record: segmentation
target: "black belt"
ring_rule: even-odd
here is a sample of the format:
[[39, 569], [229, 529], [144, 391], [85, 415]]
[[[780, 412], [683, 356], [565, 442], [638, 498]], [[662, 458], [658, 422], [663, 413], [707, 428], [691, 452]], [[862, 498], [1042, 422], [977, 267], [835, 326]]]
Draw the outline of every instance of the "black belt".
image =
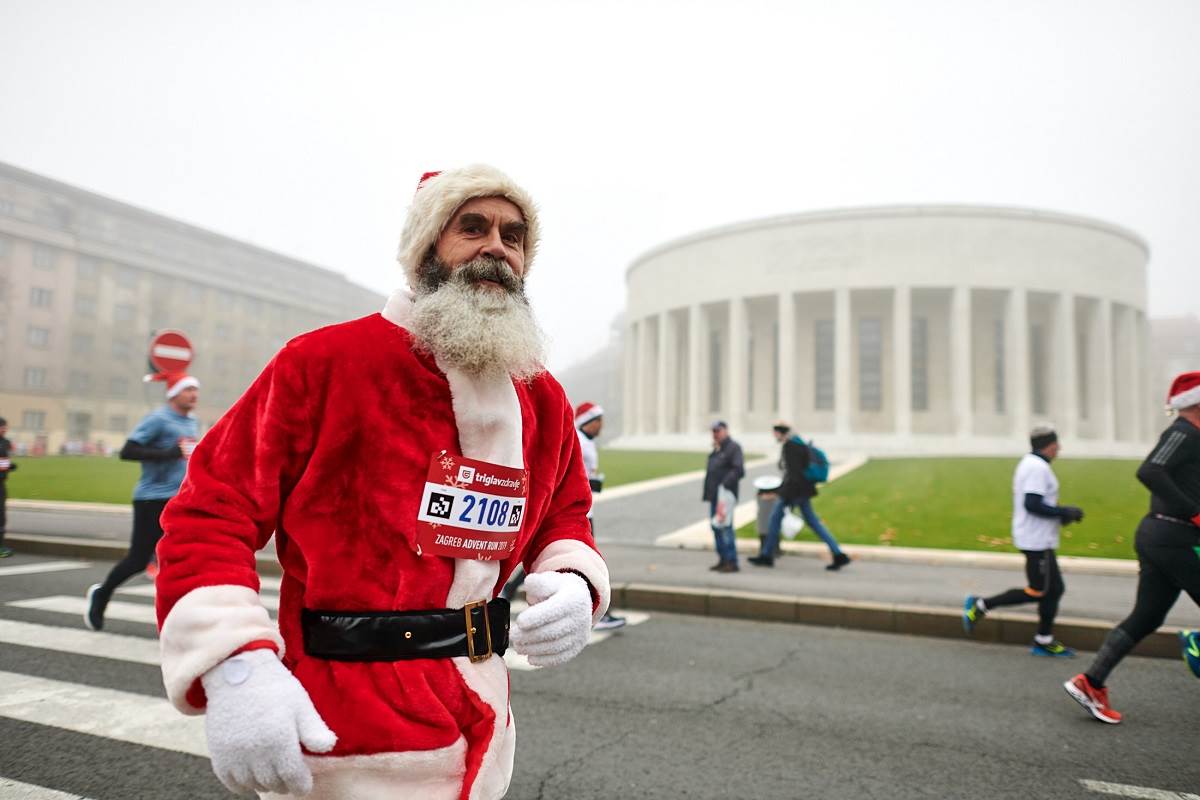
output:
[[335, 661], [388, 661], [466, 656], [473, 662], [484, 661], [494, 653], [502, 656], [508, 647], [509, 600], [498, 598], [488, 602], [478, 600], [458, 609], [438, 609], [423, 611], [377, 611], [349, 612], [302, 609], [301, 619], [305, 651], [310, 656]]
[[1159, 520], [1195, 528], [1196, 526], [1193, 522], [1163, 514], [1155, 513], [1151, 513], [1150, 516]]

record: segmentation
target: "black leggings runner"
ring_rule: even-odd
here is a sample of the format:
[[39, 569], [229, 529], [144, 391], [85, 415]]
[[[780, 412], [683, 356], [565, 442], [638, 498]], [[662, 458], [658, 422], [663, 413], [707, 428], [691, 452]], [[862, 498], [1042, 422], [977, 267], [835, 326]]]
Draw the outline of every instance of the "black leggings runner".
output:
[[130, 547], [124, 559], [115, 565], [98, 591], [107, 599], [124, 581], [145, 570], [154, 554], [156, 546], [162, 535], [160, 518], [168, 499], [133, 501], [133, 524]]
[[1190, 524], [1160, 520], [1147, 515], [1141, 522], [1136, 533], [1135, 544], [1140, 569], [1135, 606], [1130, 615], [1111, 632], [1086, 674], [1095, 686], [1103, 686], [1110, 672], [1137, 643], [1160, 627], [1182, 590], [1200, 606], [1200, 531]]
[[1026, 558], [1027, 588], [1014, 588], [995, 596], [983, 599], [988, 612], [995, 608], [1037, 602], [1039, 615], [1038, 635], [1046, 636], [1051, 635], [1060, 600], [1066, 589], [1057, 563], [1055, 551], [1051, 549], [1039, 551], [1022, 551]]

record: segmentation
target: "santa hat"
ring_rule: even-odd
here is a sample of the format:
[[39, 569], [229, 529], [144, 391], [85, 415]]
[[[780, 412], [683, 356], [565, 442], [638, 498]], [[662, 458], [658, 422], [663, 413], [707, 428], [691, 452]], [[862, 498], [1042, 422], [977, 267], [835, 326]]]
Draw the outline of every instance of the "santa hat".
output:
[[446, 171], [425, 173], [420, 180], [403, 228], [397, 258], [405, 272], [410, 287], [416, 286], [418, 269], [424, 258], [456, 211], [466, 201], [479, 197], [502, 197], [512, 202], [521, 210], [526, 226], [524, 249], [525, 271], [529, 269], [535, 255], [539, 237], [539, 229], [537, 209], [530, 195], [507, 176], [495, 168], [480, 164]]
[[604, 411], [599, 405], [589, 402], [584, 402], [575, 409], [575, 425], [580, 428], [590, 422], [603, 416]]
[[166, 390], [165, 395], [166, 399], [171, 399], [187, 388], [199, 388], [200, 384], [197, 378], [183, 373], [160, 373], [147, 374], [144, 378], [145, 382], [166, 382]]
[[1174, 379], [1168, 392], [1167, 407], [1171, 410], [1179, 410], [1200, 404], [1200, 370], [1181, 374]]

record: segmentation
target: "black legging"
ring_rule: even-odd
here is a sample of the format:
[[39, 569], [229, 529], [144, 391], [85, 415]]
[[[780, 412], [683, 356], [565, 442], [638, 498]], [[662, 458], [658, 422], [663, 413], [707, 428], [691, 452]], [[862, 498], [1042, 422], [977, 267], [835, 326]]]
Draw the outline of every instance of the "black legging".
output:
[[109, 597], [120, 585], [133, 576], [145, 570], [154, 555], [157, 544], [162, 535], [160, 518], [168, 499], [133, 501], [133, 523], [130, 547], [125, 557], [113, 567], [98, 592], [105, 598]]
[[3, 546], [4, 537], [6, 529], [6, 510], [7, 488], [5, 479], [0, 479], [0, 547]]
[[996, 607], [1016, 605], [1034, 602], [1038, 603], [1039, 622], [1037, 633], [1043, 636], [1051, 635], [1060, 600], [1065, 591], [1065, 584], [1058, 566], [1054, 549], [1041, 551], [1022, 551], [1026, 558], [1027, 588], [1014, 588], [995, 596], [983, 600], [984, 604], [989, 611]]
[[1086, 674], [1094, 685], [1102, 686], [1112, 670], [1136, 644], [1161, 626], [1182, 590], [1200, 607], [1200, 554], [1196, 549], [1200, 542], [1200, 530], [1191, 525], [1161, 520], [1148, 516], [1140, 522], [1135, 539], [1135, 549], [1138, 555], [1140, 569], [1135, 606], [1131, 613], [1110, 633]]

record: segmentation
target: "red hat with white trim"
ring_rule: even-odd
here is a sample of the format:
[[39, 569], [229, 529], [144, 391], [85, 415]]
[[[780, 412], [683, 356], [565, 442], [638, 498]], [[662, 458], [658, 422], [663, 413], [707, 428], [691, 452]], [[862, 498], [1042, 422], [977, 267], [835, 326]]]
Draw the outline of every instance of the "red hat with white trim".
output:
[[1172, 410], [1179, 410], [1200, 404], [1200, 370], [1181, 374], [1174, 379], [1168, 392], [1167, 407]]
[[196, 377], [182, 373], [160, 373], [147, 374], [144, 378], [145, 382], [157, 381], [166, 383], [165, 397], [170, 400], [187, 388], [199, 388], [200, 384]]
[[575, 409], [575, 423], [576, 427], [581, 427], [594, 420], [603, 416], [604, 412], [602, 408], [597, 404], [589, 402], [584, 402]]
[[491, 166], [479, 164], [451, 170], [425, 173], [421, 178], [403, 227], [397, 258], [405, 272], [410, 288], [417, 286], [417, 272], [423, 260], [459, 207], [468, 200], [480, 197], [502, 197], [512, 202], [521, 210], [526, 226], [524, 249], [524, 264], [527, 273], [535, 255], [539, 238], [538, 212], [531, 196], [508, 176]]

